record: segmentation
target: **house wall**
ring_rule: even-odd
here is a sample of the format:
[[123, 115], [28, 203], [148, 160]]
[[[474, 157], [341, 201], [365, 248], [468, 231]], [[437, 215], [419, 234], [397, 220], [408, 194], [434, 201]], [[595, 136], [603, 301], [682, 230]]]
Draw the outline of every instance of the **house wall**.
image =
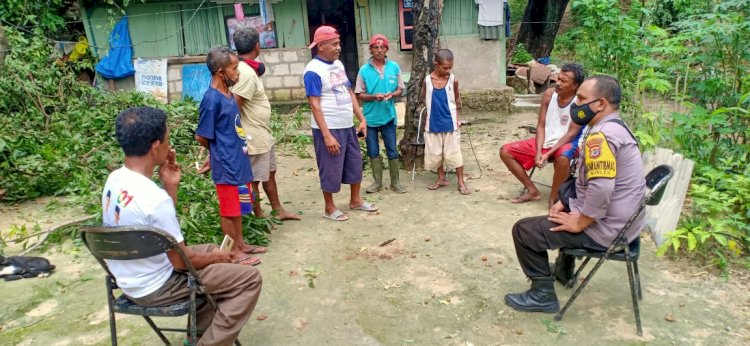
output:
[[[214, 46], [227, 44], [226, 29], [224, 23], [225, 16], [233, 15], [233, 5], [210, 2], [181, 31], [177, 30], [188, 21], [193, 12], [189, 11], [200, 4], [200, 0], [161, 1], [147, 0], [146, 3], [133, 2], [128, 8], [131, 36], [134, 46], [134, 57], [169, 59], [168, 73], [170, 101], [181, 99], [182, 87], [182, 65], [187, 64], [205, 63], [205, 51]], [[504, 71], [504, 67], [499, 66], [502, 52], [500, 42], [479, 40], [476, 22], [477, 8], [473, 1], [457, 0], [445, 0], [440, 32], [440, 46], [451, 49], [456, 57], [455, 72], [460, 81], [462, 90], [496, 89], [500, 87], [499, 71]], [[267, 72], [262, 78], [269, 97], [273, 101], [303, 100], [305, 97], [301, 74], [311, 55], [307, 48], [309, 33], [305, 0], [283, 0], [273, 3], [276, 25], [276, 35], [279, 48], [264, 50], [260, 58], [267, 66]], [[399, 63], [407, 78], [411, 68], [412, 52], [399, 49], [399, 38], [398, 0], [370, 0], [366, 2], [356, 1], [355, 6], [359, 20], [359, 64], [365, 63], [369, 59], [368, 39], [371, 34], [384, 33], [392, 43], [389, 57]], [[100, 56], [107, 54], [107, 37], [119, 14], [110, 13], [105, 7], [87, 8], [85, 17], [87, 36]], [[115, 82], [117, 89], [133, 89], [134, 81], [132, 77]], [[245, 14], [258, 13], [257, 5], [245, 5]], [[143, 42], [155, 39], [164, 39], [157, 42]]]
[[[234, 16], [234, 6], [230, 3], [205, 2], [199, 10], [200, 0], [160, 1], [148, 0], [144, 3], [136, 1], [127, 6], [127, 11], [134, 58], [155, 58], [176, 57], [205, 54], [211, 47], [228, 44], [225, 20], [227, 16]], [[273, 4], [278, 48], [302, 48], [306, 46], [308, 29], [304, 8], [305, 0], [282, 0]], [[86, 9], [84, 23], [89, 41], [98, 56], [106, 56], [108, 49], [108, 37], [113, 25], [120, 19], [121, 14], [105, 4]], [[246, 3], [244, 9], [246, 16], [256, 16], [260, 14], [258, 4], [250, 5]]]
[[[302, 73], [310, 57], [308, 49], [292, 48], [290, 49], [271, 49], [263, 51], [260, 58], [266, 66], [266, 72], [262, 78], [267, 95], [272, 102], [284, 102], [294, 100], [301, 100], [305, 98], [305, 92], [302, 80]], [[172, 59], [168, 65], [169, 95], [170, 101], [180, 100], [182, 96], [182, 66], [188, 64], [205, 63], [205, 57], [190, 57], [179, 59]]]
[[[476, 36], [455, 36], [438, 39], [440, 47], [450, 49], [454, 55], [454, 72], [460, 83], [460, 90], [496, 89], [501, 87], [500, 76], [500, 71], [505, 71], [505, 67], [500, 65], [503, 52], [500, 41], [481, 40]], [[388, 58], [398, 63], [402, 70], [408, 74], [411, 69], [413, 54], [409, 51], [401, 51], [391, 48], [388, 54]], [[368, 60], [370, 56], [368, 43], [363, 43], [360, 47], [363, 62]]]
[[[478, 35], [477, 19], [478, 17], [478, 7], [473, 1], [467, 0], [444, 0], [444, 4], [439, 31], [441, 37], [462, 36], [467, 36]], [[368, 0], [369, 18], [363, 25], [368, 25], [368, 30], [362, 30], [373, 34], [383, 34], [392, 42], [397, 43], [400, 39], [400, 24], [399, 17], [398, 0]], [[366, 42], [366, 37], [362, 42]]]
[[[205, 64], [205, 54], [211, 47], [228, 44], [224, 22], [225, 16], [234, 16], [233, 4], [219, 4], [208, 2], [190, 21], [194, 9], [198, 8], [200, 1], [157, 1], [151, 0], [145, 3], [132, 3], [127, 9], [129, 17], [129, 29], [133, 46], [134, 58], [168, 58], [168, 91], [170, 100], [180, 100], [182, 96], [182, 66], [186, 64]], [[278, 48], [264, 49], [260, 59], [267, 65], [267, 72], [262, 78], [267, 89], [267, 94], [272, 101], [286, 101], [305, 98], [301, 76], [310, 54], [306, 47], [308, 31], [303, 0], [283, 0], [273, 3]], [[107, 38], [113, 25], [119, 18], [119, 14], [109, 12], [105, 6], [87, 9], [86, 29], [88, 38], [100, 56], [106, 56], [108, 48]], [[135, 84], [133, 76], [115, 82], [116, 90], [132, 90]], [[259, 14], [257, 5], [245, 5], [245, 15]], [[183, 30], [177, 30], [186, 23]], [[99, 80], [106, 86], [108, 82]]]
[[[444, 6], [439, 31], [439, 47], [451, 49], [455, 57], [454, 72], [460, 81], [460, 89], [465, 90], [496, 89], [501, 87], [499, 71], [505, 71], [505, 65], [500, 67], [503, 41], [489, 41], [479, 39], [477, 22], [478, 12], [477, 6], [473, 1], [457, 0], [444, 0]], [[410, 50], [400, 50], [400, 41], [398, 0], [369, 0], [370, 26], [370, 33], [375, 34], [379, 33], [387, 36], [390, 42], [389, 58], [399, 64], [404, 72], [410, 71], [413, 55]], [[359, 52], [361, 62], [366, 62], [370, 56], [368, 42], [366, 38], [361, 41]]]

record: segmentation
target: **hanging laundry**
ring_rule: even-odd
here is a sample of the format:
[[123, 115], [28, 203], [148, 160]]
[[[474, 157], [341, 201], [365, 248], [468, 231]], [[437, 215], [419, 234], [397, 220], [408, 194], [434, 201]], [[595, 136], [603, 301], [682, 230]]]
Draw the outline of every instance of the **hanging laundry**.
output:
[[96, 71], [107, 79], [120, 79], [134, 75], [135, 71], [132, 59], [133, 55], [133, 50], [128, 29], [128, 19], [125, 15], [114, 27], [109, 36], [109, 52], [107, 56], [103, 58], [96, 66]]
[[503, 10], [505, 19], [504, 25], [505, 27], [505, 33], [506, 37], [511, 37], [511, 14], [508, 2], [508, 0], [504, 0], [503, 6]]
[[275, 19], [272, 5], [270, 0], [260, 0], [259, 5], [261, 13], [261, 17], [264, 24], [267, 24], [271, 22], [275, 21]]
[[497, 40], [501, 37], [504, 23], [503, 16], [503, 0], [473, 0], [478, 6], [478, 18], [477, 23], [479, 26], [479, 34], [481, 39], [490, 40]]
[[243, 6], [241, 3], [234, 3], [234, 7], [235, 17], [236, 18], [238, 22], [243, 22], [245, 18]]

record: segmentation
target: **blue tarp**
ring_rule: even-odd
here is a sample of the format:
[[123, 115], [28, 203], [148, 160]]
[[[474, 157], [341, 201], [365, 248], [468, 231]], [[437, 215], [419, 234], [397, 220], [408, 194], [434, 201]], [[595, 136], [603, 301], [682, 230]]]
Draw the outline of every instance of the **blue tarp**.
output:
[[184, 99], [191, 98], [197, 102], [201, 101], [211, 82], [211, 75], [206, 64], [191, 64], [189, 65], [183, 65], [182, 70], [182, 98]]
[[107, 79], [120, 79], [134, 75], [135, 71], [132, 59], [133, 53], [131, 41], [128, 30], [128, 20], [125, 15], [115, 26], [109, 36], [109, 54], [100, 61], [96, 66], [96, 71], [102, 76]]

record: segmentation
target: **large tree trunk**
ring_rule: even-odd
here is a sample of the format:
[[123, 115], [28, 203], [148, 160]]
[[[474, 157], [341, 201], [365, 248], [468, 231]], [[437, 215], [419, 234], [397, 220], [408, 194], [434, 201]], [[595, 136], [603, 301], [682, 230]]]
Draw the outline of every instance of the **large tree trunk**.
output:
[[[420, 93], [425, 76], [433, 70], [434, 53], [438, 48], [438, 31], [443, 5], [443, 0], [413, 0], [413, 15], [415, 20], [412, 52], [413, 54], [411, 74], [407, 89], [406, 111], [404, 129], [404, 134], [399, 144], [401, 155], [402, 168], [411, 168], [416, 161], [416, 167], [421, 170], [423, 166], [424, 145], [417, 145], [419, 122], [419, 111], [424, 106]], [[424, 131], [425, 116], [423, 116], [421, 130]]]
[[517, 43], [523, 43], [534, 58], [549, 56], [553, 49], [554, 41], [558, 31], [562, 17], [569, 1], [567, 0], [529, 0], [525, 12], [518, 34]]

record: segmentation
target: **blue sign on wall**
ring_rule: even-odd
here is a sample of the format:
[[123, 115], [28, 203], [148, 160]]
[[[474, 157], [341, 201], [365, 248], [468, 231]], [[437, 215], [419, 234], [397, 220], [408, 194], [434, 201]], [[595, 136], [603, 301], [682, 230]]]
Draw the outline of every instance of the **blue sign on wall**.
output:
[[204, 94], [207, 90], [211, 81], [211, 75], [206, 65], [207, 64], [192, 64], [188, 65], [183, 65], [182, 70], [182, 98], [185, 99], [189, 97], [198, 102], [202, 100]]

